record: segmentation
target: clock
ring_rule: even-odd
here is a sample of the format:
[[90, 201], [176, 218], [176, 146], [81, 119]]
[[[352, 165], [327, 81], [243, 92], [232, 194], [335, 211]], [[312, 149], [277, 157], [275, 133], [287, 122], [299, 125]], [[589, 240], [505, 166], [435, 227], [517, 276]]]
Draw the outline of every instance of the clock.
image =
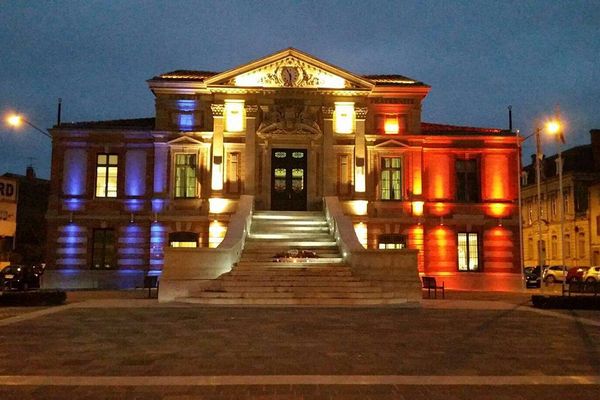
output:
[[280, 76], [283, 82], [285, 87], [291, 87], [295, 85], [298, 79], [299, 73], [298, 74], [298, 69], [295, 67], [291, 67], [287, 66], [289, 67], [283, 67], [281, 70], [281, 74]]

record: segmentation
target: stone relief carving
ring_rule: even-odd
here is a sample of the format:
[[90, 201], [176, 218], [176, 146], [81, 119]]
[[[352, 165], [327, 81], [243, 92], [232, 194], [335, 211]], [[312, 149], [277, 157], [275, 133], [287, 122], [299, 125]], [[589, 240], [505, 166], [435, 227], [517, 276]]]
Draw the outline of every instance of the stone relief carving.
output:
[[318, 107], [314, 106], [309, 106], [298, 104], [280, 104], [271, 106], [262, 106], [263, 113], [263, 117], [258, 129], [258, 133], [279, 134], [320, 134], [321, 130], [318, 124]]
[[227, 82], [227, 84], [237, 86], [287, 87], [302, 88], [313, 88], [329, 86], [334, 81], [333, 87], [346, 88], [354, 87], [349, 82], [344, 79], [291, 56], [252, 71], [239, 75]]

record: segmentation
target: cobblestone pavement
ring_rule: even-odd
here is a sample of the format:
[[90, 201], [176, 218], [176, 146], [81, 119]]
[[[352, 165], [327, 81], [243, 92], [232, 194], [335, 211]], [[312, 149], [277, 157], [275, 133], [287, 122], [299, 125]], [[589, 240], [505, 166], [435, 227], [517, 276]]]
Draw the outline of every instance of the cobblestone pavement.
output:
[[[158, 305], [152, 300], [119, 299], [117, 303], [84, 301], [55, 309], [53, 313], [0, 326], [0, 377], [110, 377], [155, 377], [159, 378], [180, 377], [229, 376], [323, 375], [337, 377], [343, 382], [345, 375], [414, 377], [410, 384], [358, 385], [354, 382], [332, 385], [299, 384], [215, 385], [117, 385], [80, 382], [59, 386], [51, 384], [0, 385], [0, 399], [158, 399], [173, 400], [196, 399], [338, 399], [550, 399], [554, 398], [595, 399], [600, 391], [600, 334], [598, 312], [585, 312], [579, 320], [572, 315], [531, 312], [524, 307], [527, 297], [520, 294], [495, 301], [473, 302], [474, 308], [467, 308], [470, 299], [446, 300], [446, 304], [429, 302], [422, 309], [384, 308], [272, 308], [206, 307]], [[542, 380], [540, 385], [536, 378], [555, 377], [592, 377], [593, 385], [562, 385]], [[523, 383], [496, 383], [494, 377], [525, 377]], [[473, 377], [488, 377], [484, 385], [467, 383]], [[438, 376], [457, 380], [453, 385], [439, 384]]]

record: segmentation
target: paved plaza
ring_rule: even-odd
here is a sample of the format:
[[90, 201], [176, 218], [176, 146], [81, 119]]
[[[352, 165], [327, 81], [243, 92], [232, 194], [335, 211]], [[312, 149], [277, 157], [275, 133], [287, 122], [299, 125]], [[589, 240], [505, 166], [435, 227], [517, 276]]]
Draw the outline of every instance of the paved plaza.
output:
[[530, 308], [527, 294], [449, 292], [446, 300], [425, 300], [422, 308], [375, 307], [355, 308], [273, 307], [203, 307], [184, 305], [162, 305], [144, 298], [142, 292], [109, 294], [97, 293], [70, 293], [68, 305], [51, 308], [5, 308], [0, 315], [0, 399], [7, 399], [314, 399], [596, 399], [600, 393], [600, 311], [549, 311]]

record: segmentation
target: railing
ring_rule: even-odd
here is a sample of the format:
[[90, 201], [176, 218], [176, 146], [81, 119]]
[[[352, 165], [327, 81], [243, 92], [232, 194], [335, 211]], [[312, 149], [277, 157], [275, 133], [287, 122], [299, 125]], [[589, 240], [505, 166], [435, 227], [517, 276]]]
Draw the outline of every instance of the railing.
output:
[[199, 290], [209, 285], [211, 281], [223, 274], [230, 271], [232, 267], [239, 259], [243, 250], [246, 238], [249, 231], [252, 217], [254, 200], [253, 196], [243, 195], [240, 199], [236, 211], [230, 219], [224, 239], [217, 248], [165, 248], [165, 254], [163, 271], [160, 282], [159, 302], [173, 301], [176, 297], [185, 297], [195, 290]]
[[351, 219], [343, 213], [341, 205], [337, 197], [324, 197], [324, 207], [330, 231], [334, 236], [343, 256], [344, 260], [350, 267], [354, 275], [361, 279], [369, 281], [378, 286], [395, 298], [404, 299], [410, 302], [415, 302], [421, 300], [421, 285], [418, 273], [417, 258], [418, 251], [413, 249], [388, 249], [384, 250], [374, 249], [365, 249], [358, 240]]

